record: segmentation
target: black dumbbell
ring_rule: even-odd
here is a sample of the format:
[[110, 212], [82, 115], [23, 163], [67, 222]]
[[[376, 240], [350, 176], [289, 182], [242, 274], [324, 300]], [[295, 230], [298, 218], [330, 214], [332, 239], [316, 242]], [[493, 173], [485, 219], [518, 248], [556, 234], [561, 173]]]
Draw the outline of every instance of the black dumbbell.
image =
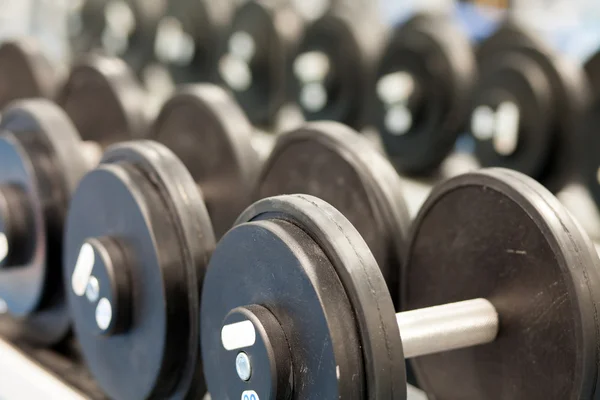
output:
[[317, 196], [335, 207], [353, 223], [364, 238], [378, 262], [390, 290], [396, 302], [400, 267], [410, 220], [403, 196], [404, 187], [394, 169], [387, 160], [368, 140], [352, 129], [336, 122], [313, 122], [279, 136], [269, 157], [265, 162], [256, 185], [254, 200], [278, 195], [301, 193]]
[[293, 62], [290, 87], [294, 101], [298, 104], [306, 120], [325, 120], [338, 121], [360, 130], [365, 125], [365, 108], [368, 103], [367, 98], [384, 35], [383, 25], [363, 12], [352, 12], [348, 10], [334, 8], [323, 16], [307, 25]]
[[75, 3], [68, 17], [68, 31], [72, 48], [76, 55], [99, 51], [106, 55], [119, 57], [126, 61], [139, 77], [143, 76], [146, 68], [156, 61], [154, 50], [156, 30], [159, 18], [163, 15], [165, 8], [165, 0], [120, 0], [116, 1], [104, 0], [83, 0]]
[[457, 177], [437, 186], [423, 207], [413, 226], [402, 273], [401, 296], [404, 312], [396, 314], [378, 265], [361, 235], [340, 212], [322, 200], [304, 194], [269, 198], [254, 204], [239, 217], [236, 226], [223, 237], [212, 255], [204, 281], [200, 311], [202, 357], [207, 385], [213, 398], [262, 398], [295, 399], [313, 398], [406, 399], [404, 357], [412, 358], [421, 384], [431, 398], [492, 399], [539, 399], [596, 398], [599, 324], [596, 317], [600, 283], [600, 261], [592, 244], [561, 204], [543, 187], [521, 173], [492, 169]]
[[271, 150], [275, 136], [254, 130], [244, 113], [227, 91], [217, 86], [209, 84], [182, 85], [163, 106], [151, 128], [147, 138], [161, 143], [168, 147], [183, 163], [200, 188], [214, 228], [216, 237], [220, 238], [232, 225], [237, 215], [252, 202], [252, 192], [263, 161]]
[[58, 89], [62, 83], [64, 71], [58, 66], [54, 64], [47, 58], [34, 40], [26, 39], [4, 41], [0, 47], [0, 109], [15, 100], [35, 97], [54, 98]]
[[172, 0], [167, 3], [165, 14], [159, 19], [155, 45], [156, 59], [168, 68], [171, 77], [175, 84], [186, 83], [208, 82], [217, 80], [217, 73], [218, 61], [224, 40], [226, 36], [234, 9], [233, 1], [227, 0], [213, 1], [209, 0]]
[[200, 398], [205, 392], [199, 349], [199, 295], [205, 269], [215, 244], [211, 221], [197, 184], [179, 159], [163, 145], [150, 141], [137, 141], [111, 147], [96, 168], [84, 176], [73, 196], [66, 221], [65, 233], [64, 282], [74, 323], [74, 330], [86, 362], [98, 384], [111, 399], [180, 398]]
[[435, 170], [454, 147], [458, 135], [462, 133], [468, 116], [469, 101], [476, 75], [476, 65], [472, 47], [468, 37], [448, 16], [422, 12], [413, 16], [393, 32], [378, 64], [375, 82], [371, 91], [371, 112], [370, 121], [378, 131], [383, 145], [391, 161], [399, 171], [408, 174], [428, 174]]
[[296, 51], [303, 29], [304, 21], [286, 1], [274, 0], [248, 0], [238, 7], [234, 13], [225, 44], [218, 62], [219, 80], [234, 93], [236, 99], [255, 126], [271, 126], [275, 124], [278, 113], [287, 102], [289, 96], [286, 88], [291, 60]]
[[480, 80], [475, 91], [471, 114], [469, 131], [476, 140], [475, 154], [481, 165], [505, 167], [519, 171], [533, 177], [555, 192], [563, 188], [565, 184], [573, 178], [577, 143], [575, 132], [589, 101], [589, 94], [582, 68], [556, 53], [535, 32], [514, 20], [508, 20], [491, 36], [482, 43], [477, 54], [480, 67]]
[[[131, 128], [130, 119], [137, 118], [131, 114], [141, 113], [142, 104], [137, 102], [135, 93], [125, 91], [134, 88], [133, 83], [127, 83], [128, 69], [120, 60], [94, 57], [94, 62], [75, 67], [60, 97], [66, 112], [50, 100], [34, 99], [13, 103], [5, 109], [0, 126], [0, 161], [2, 165], [0, 172], [0, 240], [1, 246], [0, 296], [6, 316], [2, 317], [1, 331], [6, 336], [46, 346], [58, 344], [66, 337], [70, 328], [70, 321], [61, 282], [62, 236], [64, 221], [71, 195], [81, 177], [98, 162], [102, 147], [120, 140], [130, 139], [138, 132]], [[82, 138], [96, 141], [83, 142]]]
[[[176, 273], [164, 275], [161, 282], [154, 280], [171, 266], [169, 256], [176, 249], [155, 237], [153, 230], [164, 227], [146, 214], [146, 226], [131, 219], [119, 226], [112, 226], [113, 218], [134, 214], [133, 218], [146, 209], [158, 210], [168, 218], [187, 218], [182, 222], [176, 222], [176, 227], [189, 224], [198, 231], [190, 236], [190, 241], [200, 234], [205, 244], [221, 236], [230, 228], [239, 212], [249, 205], [262, 157], [254, 146], [267, 147], [260, 134], [254, 132], [250, 124], [231, 96], [223, 89], [209, 84], [183, 85], [164, 105], [150, 130], [148, 138], [157, 142], [133, 142], [108, 151], [99, 167], [86, 176], [73, 198], [66, 235], [65, 282], [71, 301], [76, 335], [81, 343], [83, 356], [100, 385], [112, 398], [120, 399], [175, 396], [188, 391], [203, 393], [203, 384], [187, 375], [201, 367], [196, 365], [192, 347], [181, 346], [181, 340], [167, 338], [168, 342], [160, 345], [159, 331], [180, 330], [182, 325], [170, 319], [187, 319], [186, 306], [197, 310], [198, 281], [191, 282], [196, 294], [174, 295], [170, 288], [184, 284], [189, 276]], [[172, 360], [162, 360], [164, 354], [172, 353], [180, 365], [162, 375], [130, 373], [126, 376], [114, 377], [124, 371], [132, 371], [132, 363], [137, 364], [136, 355], [123, 350], [121, 342], [144, 343], [158, 352], [151, 355], [148, 368], [166, 368]], [[146, 301], [156, 301], [143, 297], [141, 306], [127, 303], [137, 290], [154, 293], [155, 285], [166, 285], [163, 302], [178, 304], [189, 295], [189, 304], [163, 319], [154, 307], [149, 311]], [[133, 277], [109, 275], [112, 268], [125, 269], [111, 264], [123, 262], [121, 258], [109, 262], [99, 257], [122, 256], [118, 246], [128, 247], [134, 263], [141, 258], [158, 257], [157, 263], [148, 263], [131, 271]], [[130, 169], [141, 169], [143, 176], [156, 181], [156, 189], [170, 206], [163, 205], [153, 193], [140, 189], [124, 175], [131, 177]], [[126, 244], [114, 246], [113, 241], [87, 242], [88, 236], [80, 237], [81, 229], [103, 230]], [[108, 308], [115, 319], [114, 325], [101, 328], [108, 301], [113, 307]], [[183, 269], [196, 267], [200, 283], [203, 272], [200, 262], [208, 262], [205, 258], [195, 263], [178, 265]], [[188, 320], [190, 332], [178, 332], [196, 337], [198, 326]], [[194, 196], [188, 194], [187, 180], [193, 182]], [[101, 265], [100, 271], [91, 267], [95, 258]], [[134, 327], [120, 324], [122, 320], [133, 321]], [[192, 356], [187, 366], [182, 362], [191, 352]], [[180, 209], [170, 212], [173, 203], [179, 204]], [[106, 352], [97, 353], [98, 346], [106, 346]], [[98, 213], [80, 213], [90, 209], [99, 209]], [[151, 243], [157, 247], [156, 252], [148, 252]], [[132, 315], [116, 316], [130, 309]], [[73, 244], [71, 237], [84, 239]], [[114, 216], [105, 221], [104, 212]], [[136, 287], [127, 287], [128, 282], [135, 282]], [[123, 174], [113, 171], [123, 167]], [[213, 249], [206, 244], [204, 252]], [[172, 193], [181, 186], [183, 191]], [[189, 196], [194, 202], [186, 203]], [[109, 212], [113, 206], [119, 209]], [[196, 216], [192, 212], [206, 215]]]

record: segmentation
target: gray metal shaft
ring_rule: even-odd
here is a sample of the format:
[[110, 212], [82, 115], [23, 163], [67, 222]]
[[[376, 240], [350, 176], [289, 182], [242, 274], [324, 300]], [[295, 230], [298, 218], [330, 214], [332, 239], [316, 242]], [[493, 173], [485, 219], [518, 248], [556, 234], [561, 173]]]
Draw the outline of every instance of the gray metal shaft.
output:
[[494, 341], [498, 333], [499, 325], [499, 318], [496, 309], [487, 299], [474, 299], [470, 300], [398, 313], [396, 316], [402, 340], [405, 359], [415, 357], [483, 344]]

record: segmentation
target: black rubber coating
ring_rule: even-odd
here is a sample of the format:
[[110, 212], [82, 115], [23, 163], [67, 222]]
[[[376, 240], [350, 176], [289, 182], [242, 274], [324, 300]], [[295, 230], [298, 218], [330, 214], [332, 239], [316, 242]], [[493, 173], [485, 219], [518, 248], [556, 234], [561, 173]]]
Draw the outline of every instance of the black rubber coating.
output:
[[[248, 0], [236, 9], [231, 22], [227, 40], [223, 47], [219, 63], [223, 63], [229, 48], [229, 39], [235, 32], [243, 32], [249, 34], [254, 41], [255, 53], [249, 64], [252, 75], [252, 82], [248, 90], [234, 91], [235, 98], [255, 126], [272, 126], [275, 122], [278, 112], [288, 99], [290, 90], [285, 87], [289, 81], [288, 74], [290, 70], [291, 59], [296, 52], [303, 28], [302, 20], [285, 2], [252, 0]], [[227, 84], [222, 79], [220, 83]]]
[[529, 57], [515, 52], [506, 54], [501, 58], [495, 59], [492, 65], [486, 66], [485, 73], [481, 76], [474, 101], [477, 107], [488, 107], [496, 112], [502, 104], [510, 103], [516, 105], [519, 111], [518, 140], [513, 154], [505, 155], [497, 152], [493, 138], [482, 138], [472, 131], [476, 138], [475, 154], [483, 166], [494, 166], [512, 169], [533, 177], [543, 177], [555, 154], [555, 137], [549, 134], [553, 128], [553, 122], [551, 117], [555, 112], [551, 86], [541, 66]]
[[104, 147], [116, 142], [138, 138], [145, 133], [147, 126], [147, 117], [145, 113], [144, 92], [127, 65], [120, 59], [96, 55], [88, 55], [81, 59], [72, 67], [70, 75], [60, 93], [57, 101], [65, 110], [77, 128], [83, 140], [95, 141]]
[[496, 340], [489, 344], [414, 359], [413, 364], [419, 383], [432, 399], [570, 399], [597, 398], [599, 321], [597, 308], [600, 282], [598, 256], [591, 242], [557, 199], [533, 179], [513, 171], [498, 169], [488, 169], [454, 178], [436, 187], [423, 206], [414, 223], [402, 281], [403, 306], [407, 310], [477, 298], [487, 298], [496, 308], [500, 318], [500, 330]]
[[[87, 364], [98, 383], [110, 398], [118, 399], [178, 398], [203, 396], [205, 387], [199, 358], [198, 327], [199, 295], [206, 267], [215, 242], [209, 218], [197, 187], [181, 162], [166, 147], [154, 142], [140, 141], [113, 146], [106, 152], [100, 165], [84, 177], [73, 197], [66, 224], [65, 245], [64, 280], [74, 321], [74, 328]], [[87, 239], [109, 237], [121, 245], [129, 261], [132, 303], [130, 328], [123, 333], [111, 336], [101, 336], [85, 328], [89, 310], [88, 300], [75, 294], [71, 287], [71, 278], [82, 246]]]
[[9, 310], [16, 318], [8, 316], [2, 318], [2, 333], [10, 337], [14, 337], [45, 346], [53, 345], [64, 339], [69, 329], [70, 324], [62, 286], [62, 244], [63, 226], [70, 198], [78, 182], [88, 168], [79, 151], [79, 139], [76, 129], [61, 109], [49, 101], [38, 99], [14, 102], [4, 111], [0, 129], [0, 164], [0, 186], [16, 188], [22, 195], [20, 202], [13, 204], [12, 214], [21, 214], [27, 222], [26, 237], [19, 239], [25, 242], [14, 243], [17, 248], [24, 248], [25, 260], [15, 266], [8, 265], [0, 273], [0, 296], [9, 304]]
[[4, 108], [12, 101], [20, 99], [41, 97], [46, 98], [54, 98], [58, 87], [62, 84], [62, 72], [58, 66], [52, 64], [35, 42], [27, 39], [5, 41], [0, 46], [0, 109]]
[[338, 12], [329, 12], [307, 26], [296, 56], [309, 52], [321, 52], [328, 57], [331, 69], [323, 83], [327, 94], [327, 103], [322, 109], [313, 111], [301, 105], [301, 92], [303, 85], [296, 76], [292, 73], [290, 86], [295, 101], [300, 107], [306, 120], [313, 121], [327, 120], [340, 122], [358, 129], [362, 128], [365, 124], [366, 110], [369, 89], [374, 75], [375, 64], [382, 46], [382, 37], [374, 32], [380, 30], [372, 20], [367, 20], [364, 15], [353, 14]]
[[[376, 78], [371, 91], [372, 105], [370, 113], [370, 121], [378, 129], [385, 149], [390, 159], [397, 169], [403, 173], [421, 175], [433, 172], [453, 148], [458, 135], [462, 133], [468, 116], [470, 98], [477, 74], [474, 52], [466, 35], [446, 17], [435, 14], [416, 14], [393, 32], [378, 64]], [[395, 72], [405, 72], [411, 75], [415, 82], [417, 93], [413, 103], [409, 102], [412, 115], [412, 123], [405, 134], [395, 134], [387, 128], [385, 122], [388, 106], [382, 102], [377, 93], [377, 83], [382, 77]]]
[[[108, 0], [84, 0], [80, 9], [73, 10], [68, 25], [69, 38], [75, 54], [97, 53], [121, 58], [128, 64], [136, 75], [141, 77], [146, 67], [156, 61], [155, 52], [155, 38], [159, 18], [164, 14], [167, 1], [163, 0], [125, 0], [121, 4]], [[119, 24], [123, 21], [113, 21], [109, 23], [108, 19], [111, 14], [123, 15], [123, 11], [130, 14], [133, 20], [132, 31], [127, 33], [127, 37], [115, 37], [111, 30], [110, 24]], [[116, 29], [123, 28], [120, 24]], [[122, 39], [126, 43], [119, 43]]]
[[209, 212], [216, 237], [220, 238], [232, 225], [238, 215], [252, 202], [251, 197], [260, 167], [258, 156], [251, 143], [253, 129], [243, 112], [235, 102], [231, 95], [219, 87], [207, 84], [196, 84], [182, 87], [166, 102], [153, 125], [149, 138], [162, 143], [172, 150], [182, 161], [204, 194], [204, 201]]
[[[238, 384], [234, 366], [221, 365], [221, 330], [226, 315], [238, 306], [254, 304], [267, 308], [279, 321], [288, 341], [292, 357], [294, 389], [292, 398], [337, 398], [406, 399], [406, 385], [401, 343], [392, 302], [376, 262], [364, 241], [348, 221], [330, 205], [312, 196], [294, 195], [269, 198], [252, 205], [238, 220], [238, 225], [224, 236], [211, 259], [204, 287], [201, 310], [203, 358], [209, 391], [216, 398], [227, 398], [228, 386]], [[244, 387], [254, 390], [251, 378]]]
[[[540, 124], [540, 118], [546, 119], [543, 123], [548, 125], [546, 131], [542, 133], [550, 148], [550, 155], [545, 159], [533, 160], [540, 165], [535, 171], [523, 171], [542, 183], [553, 192], [557, 192], [568, 182], [573, 179], [578, 157], [579, 139], [575, 133], [587, 107], [590, 103], [590, 88], [582, 68], [565, 57], [555, 54], [540, 37], [515, 20], [507, 19], [495, 33], [482, 42], [477, 52], [477, 57], [481, 76], [485, 77], [489, 71], [499, 71], [498, 65], [504, 57], [514, 54], [527, 58], [541, 68], [545, 79], [549, 85], [550, 91], [546, 100], [538, 100], [537, 102], [549, 101], [552, 108], [550, 113], [540, 116], [528, 115], [532, 120], [522, 122], [522, 126]], [[523, 158], [535, 158], [539, 151], [536, 147], [523, 143], [519, 143], [517, 152], [531, 151], [532, 155], [524, 154], [514, 158], [509, 157], [500, 164], [497, 157], [492, 158], [480, 157], [479, 161], [484, 166], [501, 166], [518, 169]], [[528, 92], [515, 92], [513, 84], [511, 95], [516, 97]], [[475, 93], [474, 99], [482, 98], [481, 93]], [[484, 91], [491, 88], [482, 86], [477, 91]], [[499, 81], [494, 84], [499, 88], [503, 83]], [[531, 99], [522, 99], [522, 103], [531, 102]], [[514, 160], [515, 166], [510, 163]]]
[[314, 122], [279, 137], [271, 154], [264, 166], [256, 187], [256, 199], [283, 194], [308, 194], [318, 197], [336, 207], [359, 231], [376, 258], [390, 290], [397, 300], [398, 276], [410, 220], [403, 198], [401, 181], [392, 166], [366, 139], [350, 128], [335, 122]]
[[194, 51], [192, 59], [185, 63], [165, 62], [175, 83], [213, 82], [217, 79], [218, 58], [229, 27], [234, 9], [233, 0], [198, 0], [194, 1], [184, 0], [169, 0], [167, 4], [165, 15], [160, 19], [162, 24], [169, 20], [178, 22], [182, 31], [194, 40]]

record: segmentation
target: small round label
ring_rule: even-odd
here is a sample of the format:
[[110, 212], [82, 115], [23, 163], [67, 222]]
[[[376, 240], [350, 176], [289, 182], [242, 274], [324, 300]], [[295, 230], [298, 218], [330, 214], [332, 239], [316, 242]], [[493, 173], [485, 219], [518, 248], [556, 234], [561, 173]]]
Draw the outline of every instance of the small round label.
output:
[[258, 395], [255, 391], [251, 390], [247, 390], [249, 391], [245, 391], [242, 393], [241, 400], [259, 400], [259, 396]]

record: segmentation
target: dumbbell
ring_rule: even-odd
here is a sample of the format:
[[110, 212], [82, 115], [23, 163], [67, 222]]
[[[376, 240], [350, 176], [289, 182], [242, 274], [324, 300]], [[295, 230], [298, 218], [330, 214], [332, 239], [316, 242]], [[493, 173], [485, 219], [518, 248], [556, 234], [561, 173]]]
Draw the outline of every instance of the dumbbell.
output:
[[206, 392], [199, 353], [199, 295], [206, 265], [215, 245], [215, 239], [210, 218], [197, 184], [179, 159], [163, 145], [152, 141], [137, 141], [112, 146], [105, 152], [99, 165], [83, 177], [72, 198], [65, 224], [63, 278], [73, 321], [73, 328], [85, 360], [94, 378], [110, 399], [199, 398]]
[[404, 246], [410, 223], [410, 218], [404, 200], [404, 186], [391, 164], [367, 139], [351, 128], [337, 122], [313, 122], [279, 136], [270, 155], [265, 162], [256, 183], [254, 200], [278, 195], [301, 193], [316, 196], [331, 204], [350, 220], [365, 239], [378, 262], [390, 290], [397, 300], [397, 293], [400, 265], [404, 255]]
[[253, 125], [261, 127], [269, 127], [275, 125], [277, 116], [288, 100], [289, 95], [286, 87], [289, 80], [288, 76], [291, 59], [295, 53], [303, 30], [304, 21], [285, 0], [248, 0], [238, 7], [234, 13], [225, 44], [218, 61], [219, 81], [233, 92], [236, 99], [246, 113]]
[[255, 130], [231, 94], [224, 89], [211, 84], [182, 85], [163, 106], [151, 128], [147, 138], [164, 144], [181, 160], [199, 187], [210, 216], [216, 237], [220, 238], [232, 225], [237, 215], [252, 202], [253, 189], [263, 161], [271, 150], [275, 136]]
[[[161, 331], [182, 328], [176, 321], [173, 328], [171, 318], [187, 319], [186, 307], [198, 308], [196, 294], [172, 294], [173, 285], [198, 285], [198, 281], [176, 273], [167, 273], [161, 283], [154, 281], [163, 268], [169, 270], [172, 261], [167, 255], [178, 249], [158, 238], [153, 229], [164, 229], [162, 224], [193, 227], [188, 240], [195, 240], [200, 234], [203, 243], [214, 242], [214, 238], [222, 236], [235, 220], [234, 212], [240, 212], [252, 202], [253, 189], [260, 166], [261, 152], [253, 149], [262, 138], [259, 133], [254, 133], [250, 124], [232, 97], [224, 89], [208, 84], [182, 85], [162, 108], [147, 137], [153, 140], [120, 146], [106, 153], [100, 166], [88, 174], [73, 197], [66, 230], [66, 253], [72, 255], [64, 263], [65, 283], [70, 299], [76, 334], [81, 343], [84, 357], [102, 388], [113, 398], [120, 399], [175, 396], [188, 391], [203, 393], [202, 383], [193, 383], [188, 375], [196, 368], [194, 355], [187, 366], [184, 361], [191, 350], [169, 334], [167, 345], [157, 345]], [[149, 262], [134, 272], [130, 280], [140, 289], [122, 288], [128, 278], [120, 275], [113, 279], [111, 268], [128, 271], [117, 261], [100, 261], [101, 256], [115, 247], [112, 243], [84, 246], [83, 242], [74, 244], [68, 239], [88, 228], [105, 232], [126, 241], [135, 260], [158, 256], [158, 264]], [[157, 351], [150, 356], [147, 368], [167, 368], [169, 360], [162, 361], [165, 354], [174, 353], [185, 372], [169, 371], [159, 375], [143, 372], [132, 376], [132, 363], [137, 364], [136, 355], [124, 350], [128, 342], [135, 353], [136, 343], [143, 343]], [[164, 320], [150, 303], [155, 284], [165, 284], [165, 304], [179, 304], [185, 298], [190, 302]], [[169, 205], [165, 205], [156, 198], [122, 176], [130, 170], [142, 169], [138, 174], [157, 181], [156, 189]], [[135, 218], [146, 209], [153, 210], [164, 218], [186, 218], [181, 222], [157, 223], [153, 214], [144, 216], [146, 225]], [[202, 260], [178, 264], [183, 270], [196, 267], [199, 282], [202, 276]], [[142, 306], [126, 303], [139, 290], [150, 290], [142, 300]], [[109, 301], [110, 319], [116, 325], [101, 329]], [[112, 225], [122, 215], [137, 214], [123, 224]], [[135, 322], [134, 330], [121, 326], [121, 318]], [[189, 334], [195, 338], [198, 328], [192, 320]], [[119, 313], [128, 312], [130, 306], [133, 317], [117, 317]], [[99, 211], [93, 215], [79, 213], [90, 208]], [[193, 183], [194, 195], [189, 195], [188, 180]], [[117, 294], [104, 297], [111, 286]], [[102, 265], [100, 273], [94, 266], [94, 259]], [[114, 184], [113, 179], [125, 179], [123, 184]], [[125, 172], [114, 172], [123, 165], [135, 165], [123, 167]], [[154, 243], [155, 250], [149, 251], [150, 243]], [[113, 376], [127, 370], [127, 375]], [[136, 175], [135, 182], [145, 180]], [[104, 211], [113, 216], [105, 219]], [[193, 213], [206, 213], [200, 218]], [[109, 246], [109, 250], [102, 250], [100, 246]], [[205, 251], [213, 249], [206, 243]], [[108, 212], [114, 206], [119, 210]], [[101, 354], [95, 350], [101, 346]]]
[[[129, 123], [132, 114], [140, 111], [141, 103], [137, 103], [130, 92], [119, 91], [133, 86], [126, 83], [127, 74], [118, 75], [127, 70], [120, 60], [94, 58], [94, 62], [74, 69], [61, 95], [66, 112], [50, 101], [41, 99], [25, 100], [13, 103], [5, 109], [0, 126], [0, 161], [3, 165], [0, 169], [0, 310], [7, 314], [2, 317], [1, 332], [7, 337], [25, 340], [39, 345], [50, 346], [61, 342], [69, 332], [70, 320], [61, 283], [62, 235], [65, 217], [70, 198], [80, 178], [98, 162], [102, 147], [119, 140], [129, 139], [134, 134]], [[82, 138], [99, 140], [83, 142]], [[92, 125], [89, 120], [95, 121], [100, 127]]]
[[373, 78], [376, 60], [379, 56], [384, 35], [384, 27], [378, 20], [368, 13], [334, 8], [307, 26], [292, 64], [291, 83], [292, 96], [306, 120], [325, 120], [338, 121], [360, 130], [365, 124], [365, 111], [367, 95]]
[[469, 101], [476, 75], [476, 66], [474, 54], [469, 38], [448, 16], [435, 13], [417, 13], [399, 26], [391, 35], [378, 63], [375, 80], [370, 91], [371, 107], [369, 121], [377, 130], [386, 153], [398, 171], [406, 174], [423, 175], [432, 173], [452, 150], [459, 134], [463, 132], [468, 116]]
[[544, 187], [520, 173], [499, 169], [489, 169], [456, 177], [437, 186], [426, 202], [413, 225], [402, 272], [401, 293], [403, 312], [396, 314], [378, 265], [362, 236], [341, 213], [326, 202], [307, 195], [291, 195], [263, 199], [247, 209], [218, 244], [212, 256], [204, 280], [200, 314], [202, 359], [208, 388], [213, 398], [298, 399], [313, 398], [406, 399], [404, 356], [413, 359], [419, 381], [432, 399], [533, 399], [596, 398], [599, 323], [597, 317], [600, 260], [589, 240], [572, 217]]
[[229, 0], [216, 1], [206, 0], [174, 0], [168, 2], [164, 14], [159, 21], [156, 35], [155, 50], [157, 60], [167, 67], [175, 84], [188, 83], [209, 82], [217, 80], [217, 69], [219, 56], [231, 19], [234, 9], [234, 3]]
[[54, 98], [59, 87], [62, 83], [63, 77], [63, 72], [59, 66], [55, 65], [47, 58], [34, 40], [28, 39], [17, 39], [3, 42], [0, 46], [0, 110], [14, 100], [33, 97]]
[[121, 58], [126, 61], [139, 77], [143, 77], [146, 68], [156, 61], [154, 54], [155, 36], [159, 18], [163, 15], [165, 8], [165, 0], [82, 0], [73, 2], [68, 18], [68, 32], [73, 52], [77, 55], [98, 51], [104, 54]]
[[576, 161], [577, 127], [589, 102], [589, 92], [582, 68], [555, 52], [535, 32], [516, 20], [508, 20], [491, 36], [482, 43], [477, 54], [481, 77], [474, 94], [474, 98], [470, 113], [470, 125], [468, 129], [475, 139], [475, 155], [482, 166], [498, 166], [517, 170], [535, 178], [556, 193], [572, 180]]

